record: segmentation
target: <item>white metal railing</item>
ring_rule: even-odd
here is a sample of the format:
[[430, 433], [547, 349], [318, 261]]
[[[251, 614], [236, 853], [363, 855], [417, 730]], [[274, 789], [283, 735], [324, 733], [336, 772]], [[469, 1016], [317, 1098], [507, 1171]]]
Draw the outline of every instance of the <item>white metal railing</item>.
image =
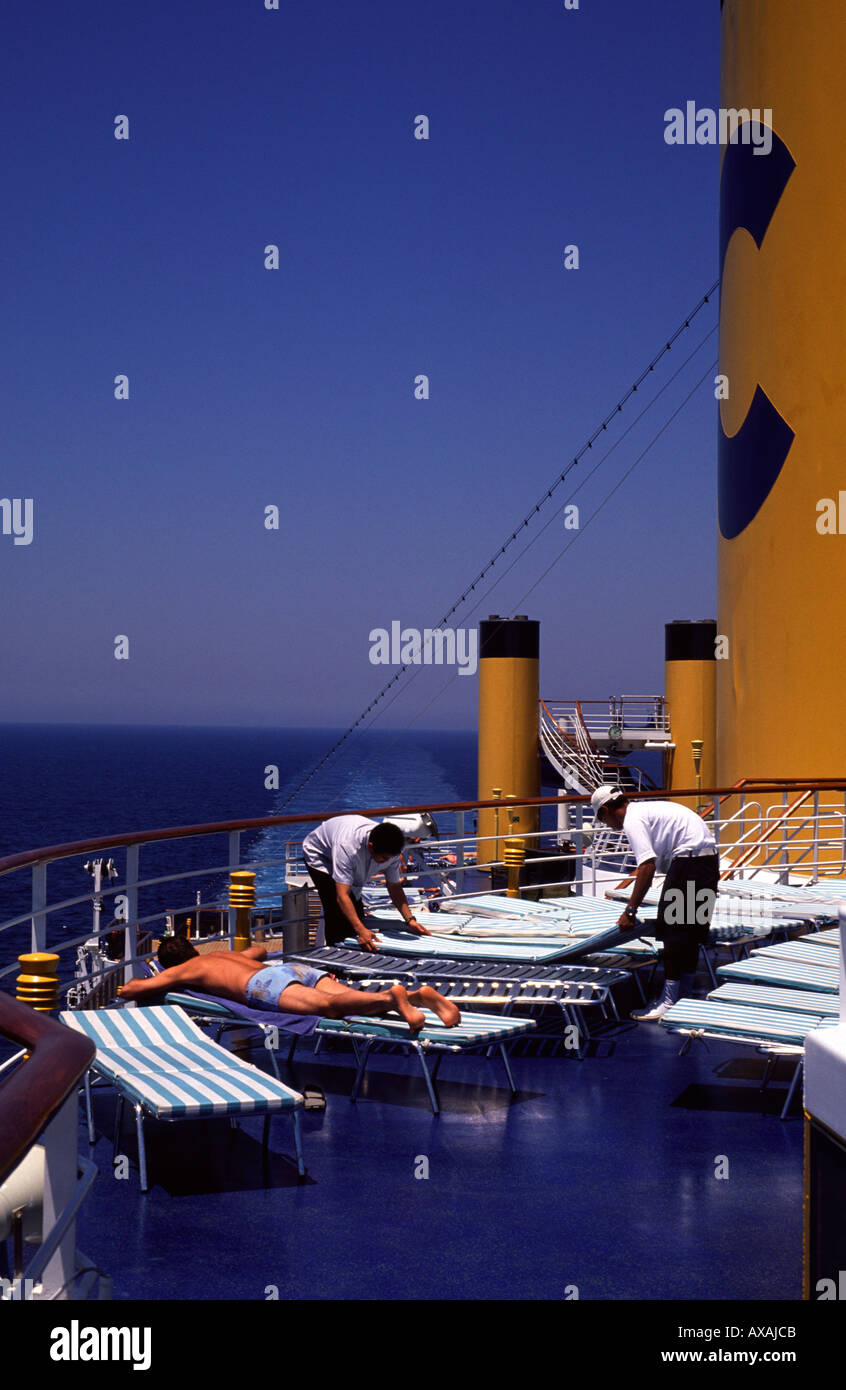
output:
[[[523, 808], [520, 802], [502, 802], [502, 824], [495, 835], [480, 837], [475, 833], [471, 809], [448, 807], [456, 816], [456, 833], [423, 852], [424, 867], [433, 889], [431, 896], [446, 901], [457, 894], [492, 890], [476, 875], [503, 868], [504, 841], [516, 835], [526, 841], [529, 865], [535, 844], [546, 851], [542, 862], [561, 865], [561, 873], [540, 888], [570, 885], [570, 891], [595, 893], [603, 873], [627, 873], [628, 846], [624, 836], [595, 827], [587, 803], [558, 802], [568, 815], [554, 828], [528, 833], [517, 818]], [[798, 805], [797, 792], [778, 789], [768, 793], [731, 792], [732, 813], [709, 817], [722, 857], [723, 869], [731, 868], [737, 878], [802, 873], [808, 878], [846, 873], [846, 796], [824, 788], [813, 791]], [[237, 868], [268, 869], [279, 872], [278, 887], [257, 894], [256, 911], [280, 909], [283, 884], [301, 862], [299, 842], [288, 842], [283, 857], [250, 861], [241, 855], [241, 830], [229, 831], [229, 858], [222, 861], [210, 850], [211, 864], [142, 879], [140, 869], [141, 842], [115, 846], [126, 855], [120, 879], [99, 890], [103, 900], [122, 893], [128, 904], [123, 926], [123, 959], [114, 965], [104, 963], [69, 983], [87, 996], [96, 978], [120, 971], [125, 979], [138, 972], [138, 933], [163, 923], [167, 909], [141, 910], [144, 897], [163, 884], [183, 886], [186, 910], [196, 909], [193, 888], [198, 878], [222, 875]], [[9, 930], [29, 922], [31, 949], [68, 953], [92, 938], [88, 923], [79, 933], [55, 932], [52, 926], [66, 914], [92, 908], [94, 892], [51, 900], [48, 891], [48, 863], [55, 857], [46, 853], [42, 860], [3, 873], [31, 874], [31, 909], [0, 923], [0, 953]], [[228, 913], [229, 937], [234, 938], [235, 914], [219, 891], [199, 907], [222, 908]], [[9, 949], [1, 956], [0, 977], [9, 977], [19, 969]], [[82, 861], [88, 847], [60, 857]], [[185, 835], [222, 833], [193, 827]], [[493, 863], [476, 866], [478, 853], [484, 860], [490, 851]], [[151, 831], [148, 843], [160, 843]]]
[[605, 701], [593, 700], [567, 701], [547, 700], [543, 702], [553, 721], [558, 721], [566, 731], [582, 726], [593, 740], [599, 742], [624, 740], [633, 736], [661, 741], [670, 738], [669, 709], [663, 696], [611, 696]]
[[[562, 778], [567, 789], [576, 793], [586, 794], [605, 782], [620, 783], [622, 767], [617, 763], [611, 764], [607, 754], [597, 749], [594, 745], [578, 702], [565, 706], [560, 702], [541, 702], [540, 706], [539, 725], [539, 740], [544, 754]], [[629, 784], [639, 791], [649, 789], [652, 784], [638, 767], [625, 765], [625, 770], [631, 780]], [[621, 732], [620, 738], [625, 739], [625, 732]]]
[[[784, 790], [779, 803], [764, 808], [758, 799], [750, 800], [740, 793], [741, 804], [735, 813], [717, 822], [725, 866], [734, 866], [732, 877], [753, 878], [763, 873], [784, 875], [798, 870], [817, 878], [822, 868], [829, 877], [846, 871], [846, 806], [839, 803], [821, 803], [819, 790], [790, 801], [790, 793]], [[726, 840], [726, 831], [738, 830], [736, 838]]]

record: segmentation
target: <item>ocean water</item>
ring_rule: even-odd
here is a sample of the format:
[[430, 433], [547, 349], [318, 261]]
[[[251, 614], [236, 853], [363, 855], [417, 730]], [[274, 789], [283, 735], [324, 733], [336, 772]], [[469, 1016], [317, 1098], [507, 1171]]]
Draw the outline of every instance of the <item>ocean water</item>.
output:
[[[51, 845], [139, 831], [281, 814], [285, 801], [342, 734], [342, 730], [10, 725], [0, 727], [0, 857]], [[283, 813], [310, 813], [473, 799], [476, 793], [476, 731], [367, 731], [349, 740], [292, 799]], [[227, 863], [227, 839], [223, 836], [144, 847], [141, 851], [141, 878]], [[170, 886], [162, 883], [141, 891], [140, 915], [191, 905], [197, 888], [205, 900], [219, 892], [224, 876], [212, 874]], [[60, 902], [92, 891], [83, 852], [48, 867], [48, 902]], [[243, 835], [241, 860], [284, 858], [285, 840], [301, 840], [309, 827], [304, 823]], [[48, 918], [48, 946], [53, 949], [91, 927], [91, 904], [70, 906]], [[0, 923], [27, 911], [31, 904], [31, 872], [27, 870], [0, 878]], [[31, 946], [28, 924], [0, 932], [0, 969]], [[260, 893], [281, 887], [279, 870], [263, 870], [257, 881]], [[124, 853], [115, 849], [114, 860], [123, 880]], [[437, 817], [443, 834], [452, 827], [449, 816]], [[61, 975], [72, 973], [71, 951]]]

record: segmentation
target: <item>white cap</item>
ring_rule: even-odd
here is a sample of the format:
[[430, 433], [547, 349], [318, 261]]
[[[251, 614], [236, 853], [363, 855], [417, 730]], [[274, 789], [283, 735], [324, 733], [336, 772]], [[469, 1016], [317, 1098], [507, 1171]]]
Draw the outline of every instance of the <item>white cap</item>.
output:
[[621, 787], [617, 785], [605, 784], [596, 789], [591, 796], [591, 805], [595, 818], [606, 805], [624, 798], [625, 793]]

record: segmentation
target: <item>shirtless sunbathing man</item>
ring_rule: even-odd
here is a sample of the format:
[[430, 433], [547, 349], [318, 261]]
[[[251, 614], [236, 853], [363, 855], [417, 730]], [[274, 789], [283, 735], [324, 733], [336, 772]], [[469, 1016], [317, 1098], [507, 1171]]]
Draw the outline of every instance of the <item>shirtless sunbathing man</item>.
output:
[[258, 944], [240, 952], [223, 951], [200, 955], [184, 937], [166, 937], [158, 949], [159, 963], [165, 968], [153, 978], [132, 980], [117, 991], [123, 1000], [158, 1003], [169, 990], [182, 988], [216, 995], [263, 1010], [337, 1018], [352, 1015], [382, 1015], [396, 1010], [407, 1023], [413, 1036], [423, 1028], [426, 1019], [420, 1006], [431, 1008], [449, 1028], [460, 1022], [459, 1008], [427, 984], [409, 992], [398, 983], [381, 992], [364, 992], [348, 987], [304, 964], [276, 962], [264, 965], [268, 949]]

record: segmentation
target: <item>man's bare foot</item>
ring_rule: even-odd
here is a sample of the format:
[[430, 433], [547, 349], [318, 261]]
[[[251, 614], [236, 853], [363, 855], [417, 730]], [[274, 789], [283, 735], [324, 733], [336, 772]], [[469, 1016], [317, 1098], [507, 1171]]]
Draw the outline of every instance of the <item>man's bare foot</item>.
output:
[[425, 1016], [421, 1010], [416, 1008], [411, 1005], [407, 991], [403, 986], [396, 984], [391, 986], [389, 991], [396, 1009], [408, 1024], [412, 1036], [416, 1036], [421, 1030], [425, 1023]]
[[452, 1027], [458, 1024], [461, 1019], [460, 1011], [456, 1005], [445, 998], [431, 986], [424, 985], [411, 993], [409, 997], [413, 1001], [431, 1009], [436, 1012], [447, 1027]]

